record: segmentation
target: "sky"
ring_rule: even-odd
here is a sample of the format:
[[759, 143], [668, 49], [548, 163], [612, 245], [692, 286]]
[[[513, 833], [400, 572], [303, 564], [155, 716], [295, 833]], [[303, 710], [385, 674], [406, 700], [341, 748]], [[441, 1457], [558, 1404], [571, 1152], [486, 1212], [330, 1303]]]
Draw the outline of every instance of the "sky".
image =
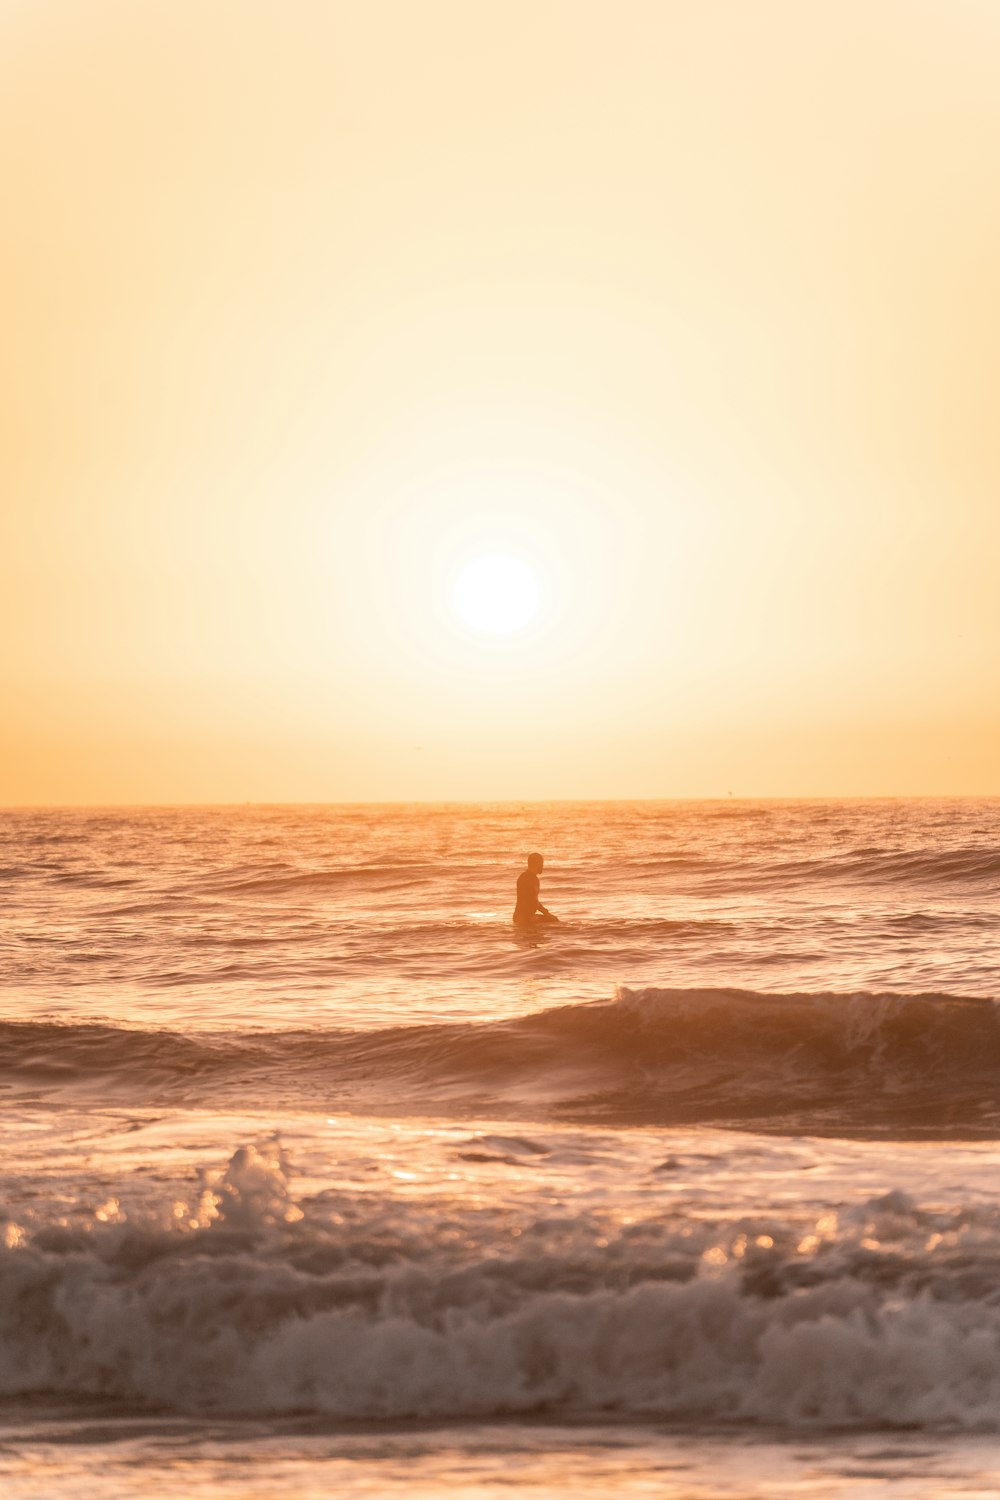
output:
[[[0, 244], [0, 804], [1000, 794], [1000, 10], [993, 0], [580, 0], [0, 0], [0, 148], [5, 222]], [[527, 588], [528, 616], [512, 625], [504, 578]]]

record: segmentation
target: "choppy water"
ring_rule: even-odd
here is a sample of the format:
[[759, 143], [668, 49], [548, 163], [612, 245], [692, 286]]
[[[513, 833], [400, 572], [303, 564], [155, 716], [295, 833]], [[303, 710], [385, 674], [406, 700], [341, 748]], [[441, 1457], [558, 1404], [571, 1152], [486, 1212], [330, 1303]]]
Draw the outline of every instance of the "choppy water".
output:
[[[481, 1493], [515, 1482], [528, 1493], [943, 1496], [1000, 1486], [999, 992], [1000, 803], [970, 801], [24, 811], [0, 814], [5, 1188], [0, 1215], [0, 1477], [11, 1495], [83, 1494], [91, 1445], [102, 1443], [103, 1494], [180, 1493]], [[527, 936], [510, 925], [514, 880], [530, 847], [546, 853], [543, 897], [563, 925]]]

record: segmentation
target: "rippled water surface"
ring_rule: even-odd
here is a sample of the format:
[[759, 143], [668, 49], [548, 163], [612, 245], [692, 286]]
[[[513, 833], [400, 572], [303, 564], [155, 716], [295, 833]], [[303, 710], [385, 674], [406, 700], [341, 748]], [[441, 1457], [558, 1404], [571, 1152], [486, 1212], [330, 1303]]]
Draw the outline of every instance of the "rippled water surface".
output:
[[[1000, 1492], [1000, 1209], [1000, 1035], [995, 1002], [1000, 928], [1000, 803], [967, 801], [11, 811], [0, 815], [4, 1189], [0, 1216], [0, 1479], [11, 1496], [357, 1494], [547, 1494], [703, 1496], [942, 1497]], [[530, 848], [546, 854], [543, 899], [564, 921], [527, 935], [511, 926], [514, 881]]]
[[[33, 1013], [124, 1018], [189, 1028], [221, 1022], [272, 1026], [474, 1018], [611, 993], [615, 985], [726, 985], [767, 990], [924, 990], [993, 997], [1000, 914], [1000, 802], [892, 802], [878, 803], [681, 803], [11, 812], [0, 816], [0, 870], [7, 913], [2, 954], [9, 1002]], [[529, 849], [538, 847], [547, 858], [542, 895], [565, 924], [533, 942], [511, 931], [514, 880]]]

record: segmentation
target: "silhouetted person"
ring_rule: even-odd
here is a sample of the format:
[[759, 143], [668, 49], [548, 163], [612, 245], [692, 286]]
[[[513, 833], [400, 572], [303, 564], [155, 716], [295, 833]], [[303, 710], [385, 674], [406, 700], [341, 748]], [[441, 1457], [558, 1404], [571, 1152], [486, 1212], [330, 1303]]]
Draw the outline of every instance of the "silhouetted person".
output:
[[513, 915], [513, 923], [519, 926], [534, 926], [540, 921], [555, 922], [559, 920], [540, 902], [539, 895], [540, 876], [544, 863], [543, 856], [538, 853], [530, 853], [527, 859], [527, 867], [517, 879], [516, 905]]

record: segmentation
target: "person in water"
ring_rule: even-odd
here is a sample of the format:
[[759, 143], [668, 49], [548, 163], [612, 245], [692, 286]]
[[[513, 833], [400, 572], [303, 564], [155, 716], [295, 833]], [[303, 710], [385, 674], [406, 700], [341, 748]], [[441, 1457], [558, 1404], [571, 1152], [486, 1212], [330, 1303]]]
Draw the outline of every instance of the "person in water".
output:
[[540, 874], [544, 865], [543, 855], [537, 853], [530, 853], [527, 858], [527, 868], [518, 876], [516, 891], [516, 904], [513, 916], [514, 924], [525, 927], [536, 925], [540, 922], [555, 922], [559, 920], [541, 903], [539, 896]]

